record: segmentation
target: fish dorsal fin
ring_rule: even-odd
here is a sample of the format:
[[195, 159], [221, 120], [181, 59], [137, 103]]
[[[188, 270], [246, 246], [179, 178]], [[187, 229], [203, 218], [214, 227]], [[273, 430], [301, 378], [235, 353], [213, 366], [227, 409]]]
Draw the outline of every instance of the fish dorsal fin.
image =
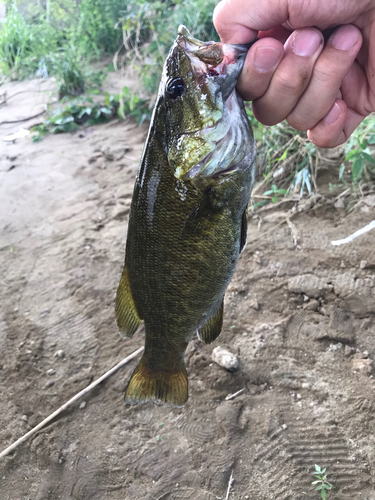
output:
[[198, 329], [198, 336], [204, 343], [209, 344], [213, 342], [220, 334], [222, 329], [223, 321], [223, 301], [220, 306], [216, 312], [211, 316], [203, 326]]
[[240, 246], [240, 253], [242, 253], [246, 246], [247, 235], [248, 227], [247, 206], [243, 213], [241, 221], [241, 227]]
[[133, 373], [125, 393], [125, 402], [131, 404], [142, 403], [151, 400], [160, 400], [178, 407], [184, 406], [188, 398], [188, 383], [186, 369], [184, 363], [174, 371], [160, 371], [154, 370], [148, 367], [142, 358]]
[[127, 265], [125, 264], [120, 283], [117, 291], [115, 308], [116, 320], [120, 333], [123, 337], [130, 338], [135, 332], [142, 321], [137, 311], [132, 294], [129, 279], [129, 273]]

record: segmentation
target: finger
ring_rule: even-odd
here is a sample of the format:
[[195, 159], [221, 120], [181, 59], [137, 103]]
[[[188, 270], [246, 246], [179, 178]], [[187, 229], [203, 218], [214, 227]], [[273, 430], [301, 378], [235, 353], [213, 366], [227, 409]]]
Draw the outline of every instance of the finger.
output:
[[284, 45], [291, 34], [292, 30], [282, 27], [284, 26], [279, 26], [272, 29], [265, 31], [259, 31], [257, 35], [259, 39], [272, 37], [278, 40]]
[[282, 59], [284, 54], [284, 48], [282, 43], [272, 38], [263, 38], [254, 44], [248, 52], [245, 63], [238, 82], [237, 89], [245, 100], [253, 100], [263, 95], [267, 90], [274, 72]]
[[326, 46], [315, 63], [310, 81], [305, 91], [287, 118], [289, 124], [298, 130], [306, 130], [311, 129], [327, 114], [334, 103], [344, 78], [351, 67], [360, 49], [362, 42], [362, 37], [360, 31], [354, 25], [346, 25], [337, 29], [329, 39]]
[[370, 8], [368, 0], [353, 0], [348, 7], [348, 2], [340, 1], [334, 2], [334, 9], [331, 2], [300, 2], [265, 0], [222, 0], [215, 8], [213, 18], [214, 25], [222, 41], [226, 43], [248, 43], [256, 37], [258, 31], [266, 31], [281, 25], [292, 30], [310, 26], [314, 26], [321, 30], [348, 23], [351, 18], [355, 20], [356, 16]]
[[308, 131], [308, 136], [311, 141], [319, 147], [332, 148], [344, 143], [360, 123], [364, 120], [365, 116], [360, 114], [353, 110], [347, 107], [346, 103], [340, 99], [336, 99], [333, 105], [326, 116], [314, 127]]
[[288, 116], [294, 108], [308, 85], [315, 63], [323, 48], [323, 35], [318, 29], [311, 28], [294, 31], [284, 46], [285, 55], [275, 71], [268, 88], [265, 94], [261, 97], [253, 102], [253, 109], [255, 117], [262, 123], [266, 125], [273, 125], [280, 122]]

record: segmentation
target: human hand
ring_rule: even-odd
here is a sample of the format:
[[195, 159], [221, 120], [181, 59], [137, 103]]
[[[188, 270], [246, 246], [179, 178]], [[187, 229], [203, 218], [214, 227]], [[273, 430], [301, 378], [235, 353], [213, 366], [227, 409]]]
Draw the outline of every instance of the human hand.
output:
[[244, 99], [253, 101], [253, 111], [256, 118], [265, 125], [273, 125], [285, 119], [290, 125], [298, 130], [308, 130], [308, 136], [318, 147], [334, 147], [345, 142], [362, 120], [375, 109], [375, 0], [277, 0], [222, 0], [217, 6], [214, 13], [214, 24], [223, 42], [230, 43], [248, 43], [258, 35], [260, 39], [250, 49], [237, 87]]

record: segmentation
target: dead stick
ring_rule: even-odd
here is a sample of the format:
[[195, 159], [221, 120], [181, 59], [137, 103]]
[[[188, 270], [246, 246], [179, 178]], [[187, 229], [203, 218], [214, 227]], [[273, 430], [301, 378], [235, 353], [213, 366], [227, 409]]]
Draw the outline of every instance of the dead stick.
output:
[[103, 375], [98, 379], [77, 394], [53, 413], [35, 427], [28, 432], [7, 448], [2, 452], [0, 454], [0, 459], [7, 455], [22, 443], [27, 440], [30, 436], [34, 434], [66, 409], [75, 402], [79, 399], [85, 395], [107, 378], [114, 373], [123, 366], [133, 359], [145, 349], [142, 347], [124, 359]]
[[0, 125], [7, 124], [20, 123], [18, 122], [28, 121], [35, 118], [40, 116], [44, 114], [46, 112], [45, 110], [43, 111], [38, 113], [32, 116], [16, 120], [10, 121], [6, 121], [0, 122]]
[[229, 498], [230, 492], [232, 486], [233, 480], [233, 470], [232, 470], [230, 478], [228, 483], [228, 487], [226, 496], [226, 500], [230, 499]]

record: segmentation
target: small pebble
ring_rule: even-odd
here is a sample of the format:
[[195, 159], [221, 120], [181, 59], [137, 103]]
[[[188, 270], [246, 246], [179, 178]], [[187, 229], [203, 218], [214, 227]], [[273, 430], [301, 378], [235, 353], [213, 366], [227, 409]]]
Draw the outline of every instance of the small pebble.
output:
[[212, 355], [212, 360], [220, 366], [224, 368], [229, 371], [233, 371], [237, 370], [239, 366], [239, 362], [237, 356], [223, 348], [219, 346], [213, 350]]
[[369, 359], [365, 359], [356, 358], [352, 359], [352, 368], [354, 371], [358, 371], [368, 375], [370, 375], [372, 371], [373, 364], [371, 360]]
[[55, 384], [55, 381], [51, 380], [49, 381], [45, 384], [45, 386], [46, 388], [51, 387]]
[[362, 260], [360, 263], [360, 269], [365, 269], [367, 267], [368, 263], [366, 260]]
[[349, 356], [355, 353], [355, 349], [347, 345], [345, 345], [344, 351], [344, 355], [348, 357]]
[[22, 420], [27, 421], [28, 420], [27, 415], [23, 415], [22, 418]]
[[64, 351], [60, 349], [61, 350], [57, 350], [54, 354], [54, 357], [63, 358], [65, 355]]
[[79, 407], [80, 409], [84, 409], [86, 405], [86, 402], [84, 401], [82, 402], [81, 403]]
[[47, 375], [48, 375], [50, 376], [55, 374], [57, 372], [52, 368], [51, 368], [47, 370]]

